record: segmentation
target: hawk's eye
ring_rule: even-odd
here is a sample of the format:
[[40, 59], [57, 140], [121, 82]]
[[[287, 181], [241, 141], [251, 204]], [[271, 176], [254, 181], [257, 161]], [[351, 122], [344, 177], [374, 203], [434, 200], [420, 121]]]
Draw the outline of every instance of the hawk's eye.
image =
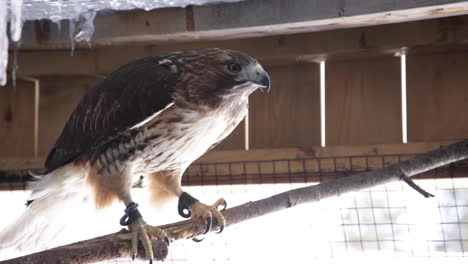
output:
[[227, 65], [227, 68], [230, 73], [235, 74], [239, 73], [241, 70], [241, 65], [237, 63], [231, 63]]

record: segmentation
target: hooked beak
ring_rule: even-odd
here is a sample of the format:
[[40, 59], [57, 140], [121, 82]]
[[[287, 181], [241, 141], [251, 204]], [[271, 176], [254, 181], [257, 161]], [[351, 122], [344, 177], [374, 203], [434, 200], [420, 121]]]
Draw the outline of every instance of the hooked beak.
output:
[[242, 84], [254, 84], [263, 91], [263, 89], [267, 89], [269, 92], [271, 84], [270, 79], [270, 78], [268, 74], [262, 67], [259, 63], [255, 65], [251, 65], [250, 67], [245, 67], [242, 71], [238, 76], [236, 80], [237, 81]]
[[270, 77], [269, 77], [268, 73], [264, 70], [260, 64], [257, 64], [255, 67], [255, 71], [256, 77], [254, 81], [257, 84], [261, 86], [261, 90], [262, 89], [266, 88], [268, 92], [269, 92], [271, 85]]

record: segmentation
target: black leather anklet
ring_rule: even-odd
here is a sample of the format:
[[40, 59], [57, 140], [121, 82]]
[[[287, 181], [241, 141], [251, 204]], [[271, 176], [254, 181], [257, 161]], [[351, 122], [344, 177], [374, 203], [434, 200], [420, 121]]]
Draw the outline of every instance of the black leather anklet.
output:
[[137, 208], [139, 204], [132, 202], [126, 207], [127, 208], [123, 211], [125, 212], [124, 216], [120, 219], [120, 224], [123, 226], [127, 226], [136, 220], [140, 218], [142, 218], [142, 216]]
[[193, 206], [198, 200], [193, 197], [187, 193], [185, 192], [183, 192], [179, 198], [178, 207], [178, 211], [181, 216], [185, 218], [188, 218], [192, 216], [191, 210]]

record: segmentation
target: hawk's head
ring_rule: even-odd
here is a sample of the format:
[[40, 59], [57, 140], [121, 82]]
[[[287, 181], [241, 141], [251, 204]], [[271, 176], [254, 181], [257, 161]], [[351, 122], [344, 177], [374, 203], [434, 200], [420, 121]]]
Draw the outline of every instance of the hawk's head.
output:
[[270, 85], [270, 79], [267, 73], [255, 59], [243, 53], [237, 51], [218, 49], [207, 49], [200, 51], [187, 51], [168, 54], [164, 57], [168, 61], [162, 60], [163, 65], [167, 61], [167, 66], [171, 67], [172, 71], [177, 74], [180, 82], [176, 90], [177, 97], [181, 97], [189, 103], [214, 105], [218, 104], [225, 98], [245, 97], [260, 87], [269, 89]]

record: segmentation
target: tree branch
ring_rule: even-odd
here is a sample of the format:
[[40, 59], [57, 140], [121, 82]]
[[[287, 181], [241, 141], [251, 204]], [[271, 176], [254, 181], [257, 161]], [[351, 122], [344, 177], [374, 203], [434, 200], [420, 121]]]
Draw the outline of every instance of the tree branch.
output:
[[[226, 219], [226, 226], [234, 225], [243, 221], [277, 211], [292, 207], [299, 204], [319, 201], [326, 198], [383, 184], [393, 181], [401, 180], [448, 164], [468, 158], [468, 140], [464, 140], [445, 147], [387, 167], [315, 185], [292, 190], [259, 200], [228, 209], [222, 212]], [[0, 264], [25, 263], [32, 264], [47, 263], [51, 264], [72, 263], [91, 263], [104, 260], [130, 256], [130, 234], [124, 228], [120, 232], [64, 246], [51, 249], [26, 256], [0, 262]], [[205, 226], [199, 218], [187, 220], [159, 227], [164, 229], [172, 240], [192, 238], [203, 233]], [[161, 241], [152, 241], [156, 259], [164, 259], [167, 255], [168, 249], [166, 244]], [[142, 248], [138, 255], [144, 256]]]

